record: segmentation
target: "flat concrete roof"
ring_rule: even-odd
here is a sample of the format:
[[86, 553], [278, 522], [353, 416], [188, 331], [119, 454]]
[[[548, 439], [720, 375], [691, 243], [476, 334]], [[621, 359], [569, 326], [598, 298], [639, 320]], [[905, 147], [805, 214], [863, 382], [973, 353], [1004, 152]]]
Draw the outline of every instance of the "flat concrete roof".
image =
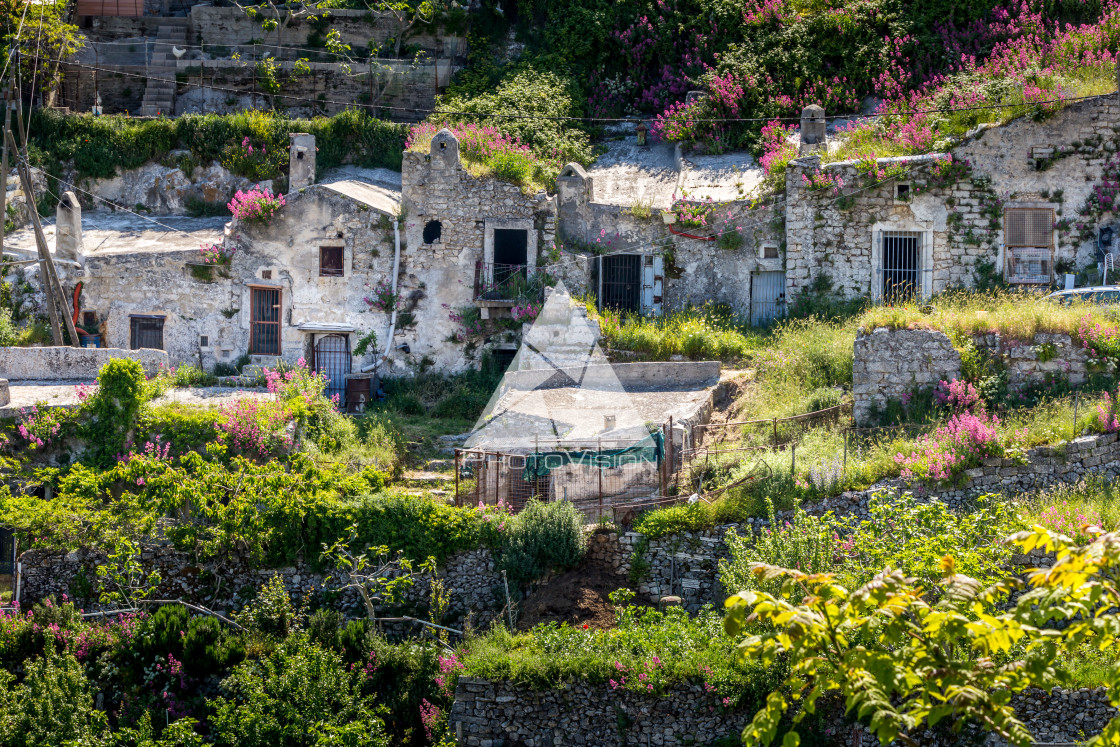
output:
[[[114, 254], [142, 252], [163, 252], [189, 250], [198, 251], [202, 244], [210, 244], [220, 241], [228, 218], [218, 217], [201, 218], [173, 215], [140, 216], [124, 212], [114, 212], [103, 210], [83, 211], [82, 218], [84, 254], [100, 256]], [[13, 253], [23, 254], [32, 259], [37, 253], [34, 231], [28, 226], [5, 235], [4, 254]], [[55, 227], [52, 220], [43, 226], [48, 246], [53, 254], [55, 246]]]
[[396, 216], [400, 210], [400, 194], [384, 187], [354, 180], [342, 180], [318, 185], [323, 188], [363, 203], [383, 213]]

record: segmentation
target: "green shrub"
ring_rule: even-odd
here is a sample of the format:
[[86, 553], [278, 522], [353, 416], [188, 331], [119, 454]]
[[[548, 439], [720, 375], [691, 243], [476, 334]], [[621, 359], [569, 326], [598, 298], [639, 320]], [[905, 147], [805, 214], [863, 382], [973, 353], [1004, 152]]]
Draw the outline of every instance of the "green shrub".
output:
[[550, 570], [572, 567], [580, 561], [586, 549], [586, 537], [583, 529], [584, 517], [570, 501], [557, 501], [546, 503], [531, 499], [521, 512], [508, 521], [509, 525], [502, 535], [500, 564], [516, 581], [528, 581], [540, 577]]
[[410, 394], [403, 393], [401, 394], [396, 394], [388, 398], [386, 403], [389, 408], [402, 415], [411, 416], [416, 416], [426, 414], [425, 406], [417, 396]]
[[216, 424], [219, 414], [215, 408], [193, 407], [176, 404], [164, 404], [143, 408], [138, 420], [135, 441], [141, 444], [154, 439], [156, 435], [160, 436], [163, 442], [171, 442], [174, 454], [189, 450], [202, 450], [206, 444], [215, 441], [217, 435]]
[[245, 656], [244, 641], [239, 637], [231, 635], [229, 629], [214, 617], [204, 616], [191, 618], [182, 639], [183, 663], [185, 670], [191, 674], [200, 677], [219, 673], [240, 662]]
[[381, 715], [383, 711], [371, 697], [362, 694], [358, 672], [348, 672], [338, 654], [311, 643], [304, 633], [292, 636], [261, 660], [239, 664], [221, 684], [226, 696], [213, 701], [212, 734], [217, 746], [227, 747], [309, 747], [313, 745], [336, 744], [348, 747], [388, 747], [389, 742]]
[[236, 621], [250, 632], [270, 637], [284, 638], [292, 631], [296, 620], [295, 610], [282, 578], [278, 573], [262, 586], [256, 597], [241, 610], [235, 614]]
[[836, 406], [842, 404], [842, 392], [835, 387], [821, 387], [812, 391], [808, 396], [806, 408], [808, 412], [814, 412]]
[[430, 412], [433, 417], [443, 419], [456, 419], [475, 420], [481, 415], [487, 404], [491, 395], [489, 393], [470, 389], [464, 387], [456, 390], [440, 400]]
[[61, 747], [75, 743], [92, 744], [108, 729], [105, 714], [94, 708], [92, 689], [81, 665], [71, 654], [57, 655], [50, 648], [43, 656], [28, 663], [22, 683], [17, 687], [9, 687], [13, 676], [0, 670], [0, 742], [8, 747]]
[[12, 309], [5, 307], [0, 307], [0, 347], [11, 346], [15, 344], [18, 338], [18, 332], [12, 320]]
[[117, 455], [126, 452], [125, 443], [135, 425], [145, 394], [145, 376], [140, 363], [133, 359], [113, 359], [104, 365], [99, 372], [97, 391], [82, 406], [87, 419], [83, 427], [84, 435], [90, 444], [89, 455], [94, 464], [111, 465]]
[[681, 504], [643, 513], [634, 521], [633, 530], [651, 538], [655, 538], [687, 531], [696, 531], [711, 525], [712, 519], [709, 505], [702, 502]]

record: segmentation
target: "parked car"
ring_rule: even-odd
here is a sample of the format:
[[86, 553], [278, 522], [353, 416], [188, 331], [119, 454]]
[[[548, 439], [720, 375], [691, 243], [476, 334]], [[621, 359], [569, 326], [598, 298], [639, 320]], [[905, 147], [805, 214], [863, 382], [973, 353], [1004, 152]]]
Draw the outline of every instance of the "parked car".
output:
[[1049, 294], [1046, 298], [1068, 305], [1075, 301], [1086, 303], [1100, 304], [1105, 305], [1120, 304], [1120, 286], [1093, 286], [1059, 291]]

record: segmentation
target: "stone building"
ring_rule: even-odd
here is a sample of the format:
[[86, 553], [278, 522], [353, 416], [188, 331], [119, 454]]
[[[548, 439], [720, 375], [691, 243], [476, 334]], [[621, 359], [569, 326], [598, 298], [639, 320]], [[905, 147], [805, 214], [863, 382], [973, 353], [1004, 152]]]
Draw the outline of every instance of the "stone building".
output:
[[1103, 181], [1116, 182], [1120, 107], [1115, 93], [1073, 103], [1040, 122], [1024, 117], [1002, 126], [980, 127], [947, 153], [865, 162], [822, 163], [815, 154], [795, 160], [787, 171], [785, 225], [787, 295], [792, 298], [811, 286], [818, 277], [827, 274], [836, 290], [849, 297], [869, 296], [873, 301], [928, 297], [952, 287], [972, 287], [980, 276], [1002, 279], [1012, 285], [1044, 287], [1061, 281], [1064, 274], [1088, 270], [1090, 276], [1109, 250], [1107, 229], [1102, 247], [1098, 245], [1098, 228], [1110, 226], [1114, 216], [1097, 194]]

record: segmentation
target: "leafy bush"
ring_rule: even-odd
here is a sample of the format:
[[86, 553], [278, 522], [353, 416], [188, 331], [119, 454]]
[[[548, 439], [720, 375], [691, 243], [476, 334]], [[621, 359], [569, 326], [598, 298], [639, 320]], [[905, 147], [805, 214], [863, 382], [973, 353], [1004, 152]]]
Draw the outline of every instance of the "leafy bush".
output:
[[254, 599], [235, 615], [237, 622], [250, 632], [277, 638], [285, 638], [292, 630], [296, 621], [296, 614], [282, 577], [277, 574], [263, 585]]
[[18, 332], [12, 320], [12, 309], [5, 307], [0, 307], [0, 347], [11, 346], [15, 344], [18, 337]]
[[83, 414], [88, 418], [83, 427], [83, 434], [90, 443], [90, 457], [94, 464], [105, 465], [111, 463], [115, 456], [125, 450], [125, 443], [135, 424], [145, 396], [145, 376], [140, 363], [132, 359], [113, 359], [104, 365], [99, 372], [97, 390], [85, 400], [82, 406]]
[[555, 501], [548, 503], [530, 500], [521, 512], [510, 519], [508, 528], [502, 532], [501, 556], [500, 563], [513, 579], [527, 581], [543, 576], [548, 570], [572, 567], [578, 563], [586, 549], [586, 537], [583, 530], [584, 517], [570, 501]]
[[388, 747], [389, 742], [381, 715], [383, 709], [361, 691], [361, 672], [347, 672], [338, 654], [318, 647], [302, 634], [291, 636], [266, 657], [254, 662], [238, 665], [221, 685], [226, 696], [215, 700], [212, 727], [216, 744], [240, 747], [307, 747], [324, 744], [379, 747]]
[[0, 670], [0, 742], [11, 747], [62, 747], [76, 742], [93, 743], [107, 728], [106, 715], [94, 708], [92, 690], [81, 665], [71, 654], [57, 655], [50, 648], [42, 656], [28, 663], [22, 683], [15, 687], [8, 687], [13, 676]]

